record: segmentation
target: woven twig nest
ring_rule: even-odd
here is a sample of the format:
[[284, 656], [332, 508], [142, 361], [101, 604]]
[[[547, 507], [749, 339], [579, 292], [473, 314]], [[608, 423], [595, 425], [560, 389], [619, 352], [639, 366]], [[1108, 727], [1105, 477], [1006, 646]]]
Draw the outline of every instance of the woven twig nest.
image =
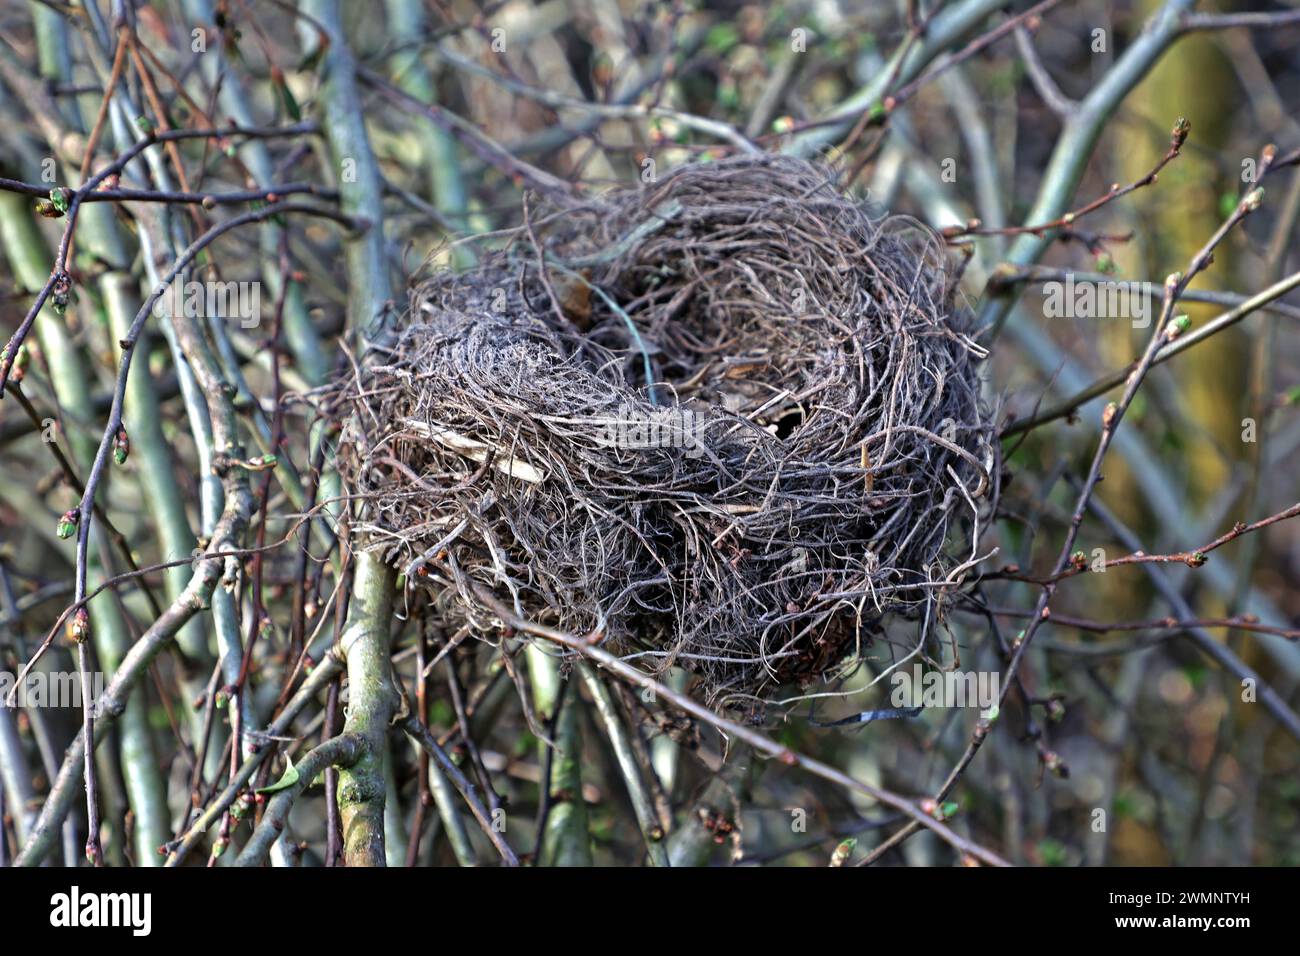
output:
[[653, 670], [679, 664], [702, 676], [711, 699], [735, 704], [791, 682], [806, 685], [863, 647], [884, 614], [912, 613], [958, 586], [973, 557], [971, 522], [988, 508], [993, 457], [989, 417], [980, 404], [977, 366], [984, 352], [970, 339], [967, 313], [956, 308], [941, 242], [911, 219], [877, 219], [833, 186], [826, 170], [794, 159], [763, 157], [685, 166], [655, 184], [534, 211], [509, 244], [466, 273], [442, 273], [415, 288], [408, 322], [395, 343], [346, 384], [343, 459], [350, 492], [365, 502], [356, 527], [395, 564], [435, 589], [434, 613], [445, 630], [488, 633], [500, 624], [475, 593], [482, 587], [526, 617], [596, 636]]

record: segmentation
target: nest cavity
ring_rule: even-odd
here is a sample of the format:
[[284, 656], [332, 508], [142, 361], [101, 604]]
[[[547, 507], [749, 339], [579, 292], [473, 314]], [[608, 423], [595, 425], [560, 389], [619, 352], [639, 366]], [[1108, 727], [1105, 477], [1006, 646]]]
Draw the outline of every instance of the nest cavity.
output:
[[341, 458], [349, 492], [364, 503], [354, 528], [416, 582], [431, 585], [433, 622], [448, 633], [491, 634], [501, 623], [480, 598], [488, 592], [523, 616], [603, 641], [656, 671], [676, 664], [700, 674], [714, 703], [768, 697], [782, 684], [807, 686], [862, 650], [886, 614], [912, 615], [956, 588], [973, 562], [981, 516], [989, 506], [993, 445], [976, 373], [984, 351], [971, 338], [968, 311], [957, 307], [941, 240], [912, 219], [877, 216], [838, 189], [827, 169], [793, 159], [760, 157], [684, 166], [652, 184], [524, 210], [524, 224], [468, 271], [439, 273], [413, 287], [409, 317], [394, 343], [372, 356], [341, 388], [346, 422]]

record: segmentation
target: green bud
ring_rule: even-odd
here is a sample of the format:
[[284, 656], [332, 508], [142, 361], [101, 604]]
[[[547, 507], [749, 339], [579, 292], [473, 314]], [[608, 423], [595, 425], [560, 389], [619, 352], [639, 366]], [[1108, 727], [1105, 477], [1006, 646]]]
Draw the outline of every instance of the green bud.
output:
[[857, 844], [856, 838], [847, 838], [837, 845], [829, 862], [829, 866], [834, 867], [841, 867], [846, 863]]
[[113, 456], [115, 463], [120, 466], [126, 463], [130, 450], [130, 443], [126, 430], [124, 426], [120, 426], [114, 437], [112, 446]]
[[231, 815], [236, 821], [244, 819], [252, 810], [254, 806], [254, 799], [252, 795], [246, 791], [240, 795], [231, 808]]
[[1190, 122], [1185, 118], [1179, 118], [1171, 132], [1171, 138], [1172, 144], [1176, 147], [1181, 147], [1186, 140], [1190, 132], [1191, 126]]

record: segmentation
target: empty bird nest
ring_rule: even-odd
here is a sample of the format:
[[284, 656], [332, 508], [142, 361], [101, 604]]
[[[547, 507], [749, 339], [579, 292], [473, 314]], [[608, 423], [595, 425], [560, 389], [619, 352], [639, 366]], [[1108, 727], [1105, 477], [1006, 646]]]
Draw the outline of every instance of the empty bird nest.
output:
[[431, 613], [445, 633], [496, 634], [502, 623], [479, 598], [488, 591], [521, 616], [595, 638], [653, 672], [676, 664], [700, 675], [710, 701], [730, 706], [771, 697], [780, 685], [806, 686], [857, 659], [886, 615], [914, 615], [958, 589], [974, 562], [980, 522], [991, 506], [995, 451], [976, 373], [984, 351], [971, 338], [968, 312], [957, 307], [941, 241], [914, 220], [876, 217], [836, 188], [830, 171], [802, 161], [768, 156], [684, 166], [649, 185], [524, 210], [525, 224], [468, 272], [443, 272], [413, 287], [408, 318], [392, 344], [378, 351], [340, 386], [336, 411], [345, 420], [340, 457], [349, 493], [362, 503], [353, 531], [431, 594]]

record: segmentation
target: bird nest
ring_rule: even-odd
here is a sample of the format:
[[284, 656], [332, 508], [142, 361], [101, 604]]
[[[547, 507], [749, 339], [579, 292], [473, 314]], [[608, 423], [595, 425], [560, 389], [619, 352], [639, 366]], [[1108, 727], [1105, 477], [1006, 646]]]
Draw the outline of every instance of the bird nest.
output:
[[409, 318], [397, 338], [342, 385], [342, 464], [349, 492], [363, 503], [354, 528], [390, 562], [431, 588], [431, 612], [446, 632], [492, 633], [501, 623], [481, 598], [488, 593], [526, 617], [603, 641], [652, 670], [679, 665], [701, 675], [711, 701], [735, 705], [828, 675], [866, 646], [885, 615], [911, 614], [953, 592], [973, 565], [980, 521], [990, 507], [994, 450], [977, 374], [984, 352], [971, 338], [968, 312], [956, 307], [942, 243], [924, 226], [902, 217], [878, 218], [836, 188], [827, 170], [792, 158], [760, 157], [684, 166], [652, 184], [535, 209], [505, 245], [465, 272], [439, 274], [413, 288]]

